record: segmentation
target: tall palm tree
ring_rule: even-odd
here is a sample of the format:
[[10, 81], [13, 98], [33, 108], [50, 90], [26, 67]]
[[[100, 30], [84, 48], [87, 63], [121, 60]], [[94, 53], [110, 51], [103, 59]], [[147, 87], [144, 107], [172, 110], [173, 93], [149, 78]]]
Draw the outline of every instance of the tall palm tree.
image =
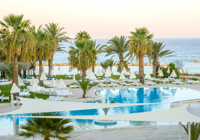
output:
[[129, 44], [130, 40], [127, 40], [127, 37], [123, 36], [117, 37], [116, 35], [115, 37], [108, 41], [108, 42], [106, 43], [110, 45], [108, 46], [103, 50], [107, 53], [106, 56], [112, 55], [116, 55], [114, 54], [118, 55], [120, 62], [121, 71], [123, 68], [123, 62], [125, 58], [129, 56], [129, 53], [126, 54], [126, 52], [127, 52], [129, 48]]
[[75, 42], [75, 46], [71, 46], [69, 51], [69, 55], [71, 56], [68, 57], [70, 65], [73, 67], [71, 68], [76, 68], [81, 71], [82, 71], [82, 77], [85, 81], [86, 71], [87, 69], [92, 66], [92, 62], [93, 62], [91, 59], [92, 51], [91, 51], [93, 47], [93, 41], [89, 40], [78, 40], [76, 41]]
[[93, 41], [93, 51], [92, 55], [93, 53], [93, 58], [91, 57], [93, 61], [92, 66], [92, 71], [95, 72], [95, 69], [96, 61], [98, 57], [97, 55], [98, 55], [103, 52], [103, 48], [107, 46], [105, 45], [96, 44], [96, 41]]
[[90, 40], [91, 38], [91, 36], [85, 31], [81, 31], [78, 33], [77, 34], [75, 38], [77, 40]]
[[64, 42], [69, 42], [69, 38], [70, 39], [66, 34], [68, 34], [62, 30], [64, 30], [64, 27], [59, 27], [59, 25], [55, 23], [48, 23], [50, 24], [45, 24], [45, 27], [47, 27], [43, 29], [51, 36], [51, 40], [53, 40], [54, 44], [53, 43], [54, 47], [52, 47], [52, 51], [53, 53], [52, 57], [48, 59], [49, 71], [49, 76], [50, 78], [52, 74], [53, 64], [53, 57], [55, 52], [67, 52], [64, 49], [64, 47], [61, 47], [59, 43]]
[[[50, 36], [46, 31], [42, 31], [41, 27], [43, 26], [39, 26], [39, 27], [36, 31], [34, 25], [31, 30], [35, 38], [36, 42], [36, 49], [35, 47], [36, 58], [39, 62], [39, 76], [40, 78], [43, 70], [42, 63], [42, 61], [46, 61], [47, 59], [51, 58], [53, 54], [52, 49], [54, 46], [52, 40], [51, 41]], [[40, 80], [40, 86], [43, 86], [43, 80]]]
[[156, 68], [157, 68], [159, 64], [158, 60], [159, 62], [159, 58], [166, 57], [170, 57], [175, 55], [170, 55], [175, 52], [168, 50], [163, 50], [166, 45], [162, 45], [164, 44], [161, 42], [154, 42], [153, 45], [152, 53], [148, 53], [151, 55], [147, 56], [150, 58], [148, 59], [153, 59], [153, 74], [155, 78], [156, 74]]
[[153, 40], [152, 42], [153, 34], [150, 34], [150, 33], [147, 28], [137, 28], [134, 30], [136, 30], [135, 32], [131, 32], [131, 35], [133, 36], [129, 36], [130, 40], [129, 53], [134, 53], [136, 57], [136, 59], [139, 59], [139, 74], [140, 82], [143, 83], [144, 83], [144, 55], [145, 55], [148, 53], [146, 52], [151, 53], [153, 45]]
[[[66, 140], [69, 138], [68, 134], [74, 129], [72, 125], [68, 125], [66, 124], [70, 123], [70, 119], [66, 119], [50, 118], [32, 118], [30, 119], [28, 118], [26, 123], [19, 126], [22, 129], [26, 131], [20, 131], [19, 136], [23, 136], [28, 138], [33, 137], [33, 138], [38, 137], [43, 137], [44, 139], [45, 140], [50, 140], [50, 138], [54, 138], [62, 140]], [[61, 116], [61, 114], [59, 113], [33, 113], [32, 116], [53, 116]]]
[[[17, 86], [18, 84], [18, 57], [21, 55], [26, 56], [25, 62], [26, 61], [27, 61], [30, 56], [31, 55], [27, 55], [27, 53], [32, 51], [33, 48], [28, 46], [27, 45], [27, 44], [21, 42], [24, 42], [24, 40], [21, 40], [25, 35], [27, 31], [26, 30], [28, 27], [30, 23], [30, 20], [23, 20], [24, 15], [17, 15], [11, 14], [9, 15], [4, 17], [3, 20], [5, 21], [0, 21], [0, 25], [3, 27], [0, 32], [0, 40], [4, 41], [1, 43], [3, 52], [6, 54], [7, 61], [8, 63], [12, 62], [13, 64], [13, 84], [14, 82]], [[23, 49], [23, 53], [22, 51]]]

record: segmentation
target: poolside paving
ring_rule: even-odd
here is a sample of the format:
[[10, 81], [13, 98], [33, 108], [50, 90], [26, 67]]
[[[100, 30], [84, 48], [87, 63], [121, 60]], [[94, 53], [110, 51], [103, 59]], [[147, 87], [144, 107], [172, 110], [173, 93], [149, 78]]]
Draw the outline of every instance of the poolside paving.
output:
[[[71, 136], [70, 140], [120, 140], [124, 139], [125, 140], [147, 140], [145, 139], [152, 140], [171, 140], [175, 139], [177, 140], [179, 136], [179, 133], [178, 126], [170, 125], [164, 125], [162, 126], [154, 126], [123, 128], [117, 128], [107, 129], [93, 130], [75, 131], [70, 134]], [[80, 89], [76, 88], [77, 89], [73, 89], [65, 88], [67, 89], [72, 92], [73, 92], [73, 97], [68, 98], [64, 98], [64, 101], [85, 102], [85, 101], [101, 99], [103, 97], [95, 95], [95, 90], [101, 89], [103, 88], [99, 87], [93, 87], [87, 94], [88, 97], [92, 97], [89, 99], [77, 99], [82, 96], [82, 92]], [[186, 84], [182, 85], [164, 84], [158, 84], [154, 86], [141, 85], [143, 86], [130, 86], [127, 88], [135, 88], [142, 87], [140, 88], [147, 87], [169, 87], [167, 86], [176, 87], [184, 87], [199, 91], [200, 91], [200, 84]], [[0, 113], [7, 112], [11, 111], [11, 103], [2, 103], [4, 104], [0, 104]], [[13, 136], [0, 136], [0, 140], [2, 139], [9, 140], [13, 140]], [[70, 84], [74, 82], [76, 82], [72, 80], [64, 80], [65, 84]], [[18, 137], [17, 140], [29, 140], [29, 139], [21, 137]], [[120, 86], [122, 85], [115, 87], [116, 89], [121, 88], [126, 88], [126, 86]], [[183, 134], [183, 139], [186, 139], [186, 135], [184, 131]], [[105, 87], [103, 89], [111, 89], [114, 87]], [[16, 109], [20, 108], [20, 106], [15, 106], [15, 110]], [[115, 81], [119, 83], [121, 82], [119, 81]], [[36, 140], [38, 139], [33, 139]]]

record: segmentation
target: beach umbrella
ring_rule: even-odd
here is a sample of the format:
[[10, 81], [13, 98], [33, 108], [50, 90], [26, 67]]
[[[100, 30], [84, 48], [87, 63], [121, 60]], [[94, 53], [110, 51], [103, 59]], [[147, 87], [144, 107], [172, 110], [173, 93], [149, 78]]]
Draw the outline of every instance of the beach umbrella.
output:
[[23, 83], [23, 82], [18, 74], [18, 83]]
[[42, 65], [42, 72], [44, 72], [44, 67]]
[[136, 77], [134, 73], [135, 72], [131, 72], [129, 79], [135, 79]]
[[35, 92], [39, 92], [40, 90], [40, 89], [36, 82], [34, 82], [30, 89], [31, 92], [34, 92], [34, 98], [35, 96]]
[[148, 71], [147, 72], [146, 76], [145, 74], [145, 79], [150, 79], [151, 77]]
[[75, 71], [73, 74], [73, 80], [77, 80], [75, 78]]
[[99, 68], [96, 75], [98, 76], [102, 76], [102, 74]]
[[109, 67], [110, 73], [113, 74], [111, 68], [112, 67]]
[[65, 88], [66, 88], [66, 86], [63, 80], [61, 79], [60, 78], [59, 85], [58, 83], [57, 88], [60, 88], [61, 90], [61, 97], [62, 95], [62, 89]]
[[78, 72], [80, 73], [80, 76], [82, 76], [82, 71]]
[[58, 68], [59, 73], [60, 75], [60, 65]]
[[40, 80], [47, 80], [46, 76], [45, 75], [43, 71], [40, 77]]
[[104, 69], [102, 67], [102, 73], [104, 73]]
[[19, 93], [20, 91], [20, 89], [15, 85], [17, 84], [13, 83], [10, 93], [11, 93], [11, 96], [12, 108], [14, 111], [14, 107], [13, 96], [14, 93]]
[[158, 72], [156, 73], [160, 73], [160, 67], [158, 67]]
[[36, 67], [34, 72], [37, 76], [39, 73], [39, 69], [40, 68]]
[[125, 67], [123, 67], [122, 73], [125, 74], [127, 73]]
[[93, 72], [90, 74], [89, 80], [96, 80], [96, 77]]
[[164, 75], [163, 76], [163, 71], [161, 69], [158, 75], [158, 76], [163, 77]]
[[171, 77], [177, 77], [176, 72], [175, 74], [175, 70], [173, 70], [170, 76]]
[[50, 87], [57, 87], [57, 83], [55, 79], [53, 77], [52, 80], [50, 84]]
[[106, 77], [110, 77], [111, 75], [108, 69], [106, 69], [105, 76]]
[[168, 66], [167, 72], [169, 75], [170, 71], [169, 67]]
[[34, 82], [36, 82], [34, 77], [33, 76], [30, 82], [30, 85], [33, 85]]
[[122, 71], [119, 79], [120, 80], [124, 80], [125, 78], [124, 74], [123, 73]]

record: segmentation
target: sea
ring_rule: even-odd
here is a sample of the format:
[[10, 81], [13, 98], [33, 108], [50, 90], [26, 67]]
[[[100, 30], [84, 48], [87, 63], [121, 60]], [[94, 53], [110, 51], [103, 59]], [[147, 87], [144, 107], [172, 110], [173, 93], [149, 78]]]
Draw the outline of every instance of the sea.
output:
[[[166, 45], [164, 49], [168, 49], [175, 52], [172, 54], [175, 56], [171, 57], [167, 57], [159, 58], [159, 62], [166, 63], [172, 63], [177, 60], [180, 60], [184, 62], [183, 70], [187, 70], [189, 74], [199, 74], [200, 72], [200, 62], [189, 62], [195, 59], [200, 59], [200, 38], [156, 38], [152, 40], [158, 42], [163, 42], [164, 45]], [[56, 52], [54, 56], [54, 58], [53, 62], [56, 63], [69, 63], [68, 59], [69, 53], [64, 53]], [[72, 74], [72, 72], [79, 72], [75, 69], [71, 72], [69, 72], [69, 66], [61, 66], [60, 71], [58, 67], [58, 66], [54, 66], [53, 74]], [[110, 58], [112, 56], [109, 56], [105, 57], [106, 53], [101, 53], [103, 54], [98, 55], [97, 63], [99, 63], [105, 61], [105, 60]], [[70, 46], [74, 46], [73, 41], [72, 40], [71, 43], [62, 43], [61, 46], [68, 52]], [[108, 41], [110, 39], [95, 39], [97, 44], [105, 45]], [[152, 70], [152, 66], [144, 66], [144, 71], [145, 73], [149, 72], [152, 73], [153, 69]], [[136, 66], [130, 66], [131, 71], [134, 72], [138, 73], [140, 67]], [[119, 74], [117, 71], [117, 67], [115, 66], [112, 68], [113, 74]], [[115, 62], [119, 62], [119, 58], [116, 54], [113, 58]], [[100, 66], [96, 66], [95, 71], [96, 73], [98, 69], [102, 69], [102, 67]], [[145, 57], [143, 62], [149, 62], [149, 58]], [[44, 68], [46, 74], [48, 71], [48, 67], [46, 66]], [[132, 62], [138, 62], [138, 59], [137, 61], [135, 57]]]

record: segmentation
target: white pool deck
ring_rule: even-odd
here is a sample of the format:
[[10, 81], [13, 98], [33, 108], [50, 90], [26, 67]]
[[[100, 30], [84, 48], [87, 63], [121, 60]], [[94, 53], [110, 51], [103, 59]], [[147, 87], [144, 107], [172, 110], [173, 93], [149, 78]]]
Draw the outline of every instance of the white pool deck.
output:
[[[71, 138], [68, 140], [122, 140], [120, 139], [128, 140], [177, 140], [179, 137], [179, 129], [178, 125], [158, 125], [156, 126], [143, 126], [119, 128], [106, 129], [77, 131], [70, 133]], [[68, 89], [72, 92], [74, 96], [69, 98], [64, 98], [64, 101], [68, 101], [83, 102], [91, 100], [101, 99], [101, 97], [100, 96], [96, 96], [94, 92], [95, 90], [102, 89], [101, 87], [93, 87], [86, 95], [93, 98], [87, 99], [77, 99], [77, 98], [82, 96], [82, 92], [81, 89], [75, 88], [77, 89], [73, 89], [65, 88]], [[145, 86], [147, 85], [139, 86], [132, 86], [127, 88], [150, 87], [184, 87], [199, 91], [200, 91], [200, 84], [186, 84], [182, 85], [164, 84], [158, 84], [155, 86]], [[10, 103], [6, 103], [4, 104], [0, 104], [0, 113], [11, 111], [11, 105]], [[11, 140], [13, 140], [13, 136], [0, 136], [0, 139]], [[188, 138], [184, 130], [182, 129], [183, 134], [182, 136], [183, 140]], [[74, 82], [76, 81], [70, 80], [64, 80], [65, 84], [69, 84]], [[34, 139], [29, 139], [21, 137], [17, 137], [17, 140], [32, 140]], [[113, 87], [104, 87], [104, 89], [113, 89]], [[119, 86], [114, 88], [125, 88], [125, 86]], [[40, 138], [36, 139], [36, 138], [33, 140], [38, 140], [42, 139]], [[15, 109], [20, 108], [17, 106], [15, 106]], [[118, 81], [117, 81], [117, 83], [122, 83]]]

